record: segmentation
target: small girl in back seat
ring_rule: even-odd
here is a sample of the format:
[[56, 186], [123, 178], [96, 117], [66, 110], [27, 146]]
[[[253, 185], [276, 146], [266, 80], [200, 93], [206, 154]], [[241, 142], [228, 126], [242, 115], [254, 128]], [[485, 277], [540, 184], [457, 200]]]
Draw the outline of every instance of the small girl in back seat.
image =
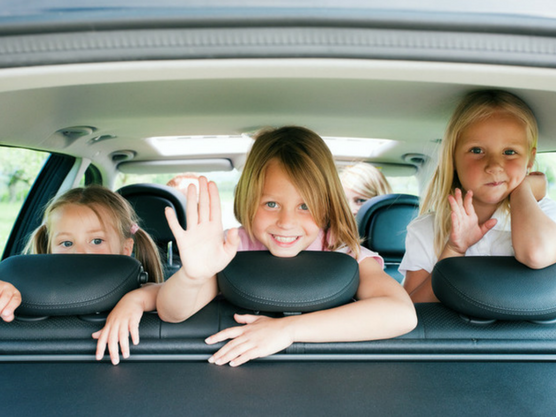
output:
[[517, 260], [531, 268], [543, 268], [556, 262], [556, 203], [546, 197], [546, 177], [538, 172], [529, 173], [535, 159], [538, 133], [536, 119], [528, 105], [515, 95], [499, 90], [485, 90], [471, 93], [464, 98], [450, 120], [441, 146], [439, 162], [421, 207], [421, 215], [409, 225], [406, 241], [406, 252], [399, 269], [405, 277], [404, 286], [414, 302], [438, 302], [432, 290], [431, 273], [437, 261], [448, 257], [497, 255], [502, 256], [515, 256]]
[[[46, 208], [42, 225], [34, 231], [25, 249], [26, 254], [110, 254], [133, 255], [142, 264], [149, 277], [149, 281], [159, 283], [163, 281], [162, 267], [157, 247], [149, 235], [137, 225], [138, 219], [133, 209], [122, 196], [104, 187], [92, 186], [71, 189], [52, 201]], [[115, 307], [108, 317], [104, 328], [93, 334], [93, 338], [98, 339], [96, 359], [103, 358], [107, 342], [112, 362], [116, 365], [119, 361], [118, 340], [124, 358], [129, 357], [129, 333], [134, 344], [139, 342], [138, 327], [143, 311], [151, 311], [155, 309], [156, 295], [160, 286], [155, 284], [148, 284], [125, 295]], [[14, 312], [21, 302], [21, 293], [11, 284], [0, 280], [0, 315], [4, 321], [9, 322], [14, 319]]]
[[250, 360], [278, 352], [295, 342], [358, 341], [396, 337], [413, 329], [416, 324], [415, 310], [407, 294], [399, 284], [382, 270], [383, 262], [380, 256], [360, 246], [356, 223], [347, 203], [332, 155], [326, 144], [315, 132], [299, 127], [285, 127], [259, 133], [249, 154], [235, 193], [234, 211], [237, 219], [244, 227], [228, 230], [226, 241], [223, 234], [218, 191], [216, 185], [201, 176], [198, 201], [194, 186], [189, 185], [187, 203], [187, 231], [181, 228], [173, 211], [167, 208], [166, 214], [180, 250], [182, 268], [163, 284], [158, 294], [157, 309], [159, 315], [164, 321], [179, 322], [190, 317], [212, 300], [219, 292], [216, 274], [225, 268], [239, 250], [268, 250], [276, 257], [293, 257], [303, 250], [341, 251], [349, 254], [359, 262], [360, 283], [356, 296], [358, 301], [332, 309], [294, 316], [276, 318], [254, 315], [236, 315], [235, 320], [244, 326], [228, 328], [206, 339], [208, 345], [232, 339], [209, 359], [210, 363], [238, 366]]

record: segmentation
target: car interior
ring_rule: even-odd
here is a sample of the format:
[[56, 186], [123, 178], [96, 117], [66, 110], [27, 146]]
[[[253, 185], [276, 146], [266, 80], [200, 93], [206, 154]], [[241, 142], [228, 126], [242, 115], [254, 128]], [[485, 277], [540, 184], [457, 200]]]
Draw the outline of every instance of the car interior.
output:
[[[123, 195], [137, 211], [143, 228], [151, 234], [159, 247], [167, 279], [180, 267], [179, 251], [163, 214], [166, 206], [174, 207], [183, 228], [187, 227], [185, 194], [165, 184], [181, 172], [214, 178], [221, 190], [226, 228], [238, 225], [232, 214], [233, 191], [256, 131], [269, 126], [303, 125], [325, 138], [340, 169], [362, 160], [376, 166], [391, 182], [394, 193], [369, 199], [356, 217], [362, 244], [384, 256], [387, 273], [402, 283], [398, 267], [405, 251], [405, 227], [418, 215], [419, 201], [436, 164], [438, 147], [452, 111], [466, 93], [483, 88], [508, 90], [527, 101], [537, 117], [540, 131], [536, 168], [547, 175], [549, 196], [556, 199], [556, 38], [549, 19], [532, 16], [524, 23], [507, 14], [478, 18], [471, 14], [409, 14], [400, 19], [395, 9], [377, 15], [348, 8], [314, 17], [309, 7], [278, 10], [247, 8], [234, 13], [215, 0], [221, 7], [208, 12], [199, 6], [183, 15], [159, 11], [158, 19], [141, 24], [142, 9], [127, 21], [118, 9], [90, 16], [86, 10], [74, 11], [79, 20], [58, 23], [53, 9], [30, 20], [0, 15], [0, 156], [20, 164], [12, 152], [19, 150], [43, 155], [31, 180], [18, 182], [24, 196], [13, 210], [8, 231], [0, 235], [4, 239], [0, 278], [19, 287], [25, 299], [11, 324], [0, 320], [0, 380], [7, 390], [0, 406], [3, 415], [37, 415], [45, 404], [74, 411], [77, 404], [99, 413], [182, 415], [184, 409], [195, 415], [311, 414], [444, 415], [551, 415], [554, 409], [556, 339], [556, 265], [533, 271], [510, 257], [473, 257], [442, 260], [433, 271], [433, 289], [442, 303], [416, 303], [418, 325], [412, 332], [392, 339], [344, 343], [295, 343], [284, 351], [235, 369], [205, 363], [222, 344], [207, 345], [204, 338], [233, 325], [235, 313], [263, 314], [273, 317], [310, 312], [353, 301], [359, 277], [356, 263], [349, 256], [332, 252], [303, 253], [292, 259], [273, 258], [266, 252], [242, 252], [218, 277], [221, 294], [191, 318], [181, 323], [164, 323], [155, 312], [144, 313], [139, 327], [140, 343], [131, 347], [131, 356], [114, 368], [106, 355], [102, 361], [95, 361], [96, 341], [90, 335], [103, 327], [108, 313], [123, 295], [147, 281], [141, 265], [131, 257], [108, 255], [21, 255], [29, 234], [40, 224], [47, 201], [73, 187], [99, 183]], [[23, 393], [32, 392], [36, 401], [25, 402]]]

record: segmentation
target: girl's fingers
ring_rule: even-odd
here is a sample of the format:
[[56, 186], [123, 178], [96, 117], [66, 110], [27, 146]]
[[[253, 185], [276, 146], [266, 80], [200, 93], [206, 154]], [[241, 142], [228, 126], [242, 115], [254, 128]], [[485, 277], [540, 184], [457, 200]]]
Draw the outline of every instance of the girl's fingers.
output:
[[130, 327], [129, 331], [130, 331], [131, 338], [133, 345], [138, 345], [139, 343], [139, 333], [138, 324], [131, 324]]
[[241, 343], [228, 347], [232, 342], [227, 344], [214, 355], [213, 354], [214, 361], [208, 361], [217, 365], [222, 365], [233, 362], [233, 363], [238, 365], [245, 362], [245, 359], [243, 362], [238, 359], [243, 355], [254, 349], [249, 343]]
[[206, 177], [202, 176], [199, 179], [199, 196], [198, 209], [199, 215], [198, 222], [203, 223], [210, 220], [211, 201], [210, 203], [211, 196], [209, 194], [209, 190]]
[[98, 339], [96, 353], [95, 358], [96, 356], [96, 360], [101, 360], [104, 356], [104, 354], [106, 350], [106, 346], [107, 336], [109, 332], [109, 328], [106, 327], [96, 332], [91, 336], [95, 339]]
[[471, 190], [466, 193], [464, 201], [464, 206], [465, 212], [469, 215], [471, 215], [475, 213], [474, 207], [473, 204], [473, 193]]
[[[124, 359], [129, 357], [130, 353], [129, 348], [129, 334], [128, 330], [126, 326], [121, 326], [119, 333], [119, 337], [120, 349], [122, 356]], [[118, 355], [118, 353], [116, 350], [115, 354]]]
[[[177, 216], [174, 210], [170, 207], [166, 207], [165, 210], [165, 214], [167, 221], [168, 224], [175, 238], [176, 237], [177, 238], [182, 231], [183, 233], [183, 229], [179, 223]], [[189, 225], [189, 220], [188, 222], [188, 227]]]
[[208, 190], [210, 198], [210, 214], [209, 221], [221, 221], [222, 216], [221, 215], [221, 204], [220, 200], [219, 193], [217, 186], [213, 181], [208, 184]]
[[210, 344], [214, 344], [226, 340], [235, 338], [239, 336], [243, 333], [243, 326], [236, 326], [238, 327], [233, 327], [225, 329], [205, 339], [205, 343]]
[[187, 191], [186, 212], [187, 224], [187, 228], [189, 229], [194, 226], [198, 224], [198, 211], [197, 194], [197, 190], [194, 184], [189, 184]]

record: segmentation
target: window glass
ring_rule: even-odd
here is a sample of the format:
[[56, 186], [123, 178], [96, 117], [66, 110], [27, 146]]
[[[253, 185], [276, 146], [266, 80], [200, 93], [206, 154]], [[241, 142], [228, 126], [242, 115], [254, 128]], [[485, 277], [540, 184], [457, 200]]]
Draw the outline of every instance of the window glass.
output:
[[419, 187], [417, 179], [414, 175], [409, 177], [386, 177], [391, 187], [393, 193], [408, 194], [419, 196]]
[[537, 154], [536, 163], [534, 169], [546, 174], [548, 185], [548, 190], [547, 194], [551, 199], [556, 200], [556, 152], [547, 153]]
[[202, 175], [213, 181], [217, 184], [221, 198], [223, 229], [240, 226], [233, 213], [233, 200], [235, 187], [241, 174], [235, 169], [231, 171], [226, 171], [195, 173], [190, 172], [186, 173], [160, 174], [150, 174], [146, 175], [140, 174], [119, 174], [114, 185], [116, 189], [126, 185], [141, 183], [147, 183], [164, 184], [172, 186], [185, 193], [189, 183], [196, 183], [195, 178]]
[[2, 253], [16, 218], [23, 203], [32, 185], [49, 155], [48, 153], [33, 151], [29, 150], [5, 147], [0, 147], [0, 253]]

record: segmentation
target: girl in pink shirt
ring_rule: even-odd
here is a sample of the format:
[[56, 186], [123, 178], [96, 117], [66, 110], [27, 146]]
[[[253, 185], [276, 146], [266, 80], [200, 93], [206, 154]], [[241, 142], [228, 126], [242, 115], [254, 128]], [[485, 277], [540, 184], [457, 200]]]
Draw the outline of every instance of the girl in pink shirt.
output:
[[165, 321], [180, 322], [187, 319], [211, 301], [219, 292], [216, 274], [227, 266], [241, 246], [243, 250], [266, 249], [277, 257], [293, 257], [304, 250], [345, 251], [359, 261], [360, 282], [355, 302], [335, 308], [300, 315], [277, 318], [255, 315], [236, 315], [235, 319], [241, 326], [228, 328], [206, 339], [208, 345], [231, 339], [209, 359], [212, 364], [238, 366], [252, 359], [273, 354], [286, 348], [295, 342], [325, 342], [358, 341], [396, 337], [412, 330], [416, 324], [416, 314], [410, 298], [400, 285], [383, 271], [382, 259], [377, 255], [360, 247], [356, 224], [343, 191], [331, 153], [324, 141], [315, 132], [299, 127], [284, 127], [279, 129], [263, 131], [256, 139], [236, 188], [234, 211], [237, 219], [244, 227], [229, 230], [223, 239], [219, 194], [215, 184], [201, 177], [198, 204], [193, 185], [188, 188], [187, 210], [187, 231], [181, 228], [173, 211], [168, 209], [166, 214], [179, 246], [183, 267], [162, 285], [157, 298], [158, 315]]

